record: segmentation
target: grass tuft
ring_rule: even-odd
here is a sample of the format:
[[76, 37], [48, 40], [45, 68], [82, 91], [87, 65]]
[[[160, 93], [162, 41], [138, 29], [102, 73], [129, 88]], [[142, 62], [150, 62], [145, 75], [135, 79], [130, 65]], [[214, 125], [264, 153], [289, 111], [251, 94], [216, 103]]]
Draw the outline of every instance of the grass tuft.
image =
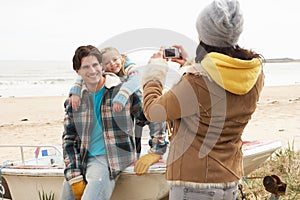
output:
[[44, 192], [44, 189], [42, 192], [38, 191], [39, 195], [39, 200], [54, 200], [54, 193], [51, 191], [49, 195]]

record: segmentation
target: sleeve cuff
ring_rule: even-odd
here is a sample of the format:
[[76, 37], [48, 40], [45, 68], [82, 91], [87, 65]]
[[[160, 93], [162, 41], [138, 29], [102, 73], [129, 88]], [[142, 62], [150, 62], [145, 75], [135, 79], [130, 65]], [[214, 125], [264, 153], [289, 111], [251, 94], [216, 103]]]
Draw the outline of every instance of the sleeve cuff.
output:
[[143, 71], [142, 76], [141, 84], [142, 86], [149, 82], [150, 81], [158, 81], [162, 84], [160, 85], [164, 85], [166, 77], [168, 70], [168, 64], [164, 59], [160, 58], [154, 58], [150, 60], [150, 61]]
[[151, 153], [163, 155], [166, 151], [167, 147], [169, 143], [169, 142], [165, 140], [165, 134], [157, 134], [155, 138], [154, 136], [151, 140], [150, 138], [148, 144], [149, 142], [150, 150], [149, 149], [148, 153]]
[[68, 183], [71, 185], [75, 183], [79, 182], [83, 180], [83, 176], [81, 175], [76, 177], [75, 177], [69, 180]]
[[69, 94], [70, 96], [74, 94], [80, 96], [81, 94], [81, 87], [77, 86], [73, 86], [70, 90]]
[[113, 103], [115, 102], [119, 102], [118, 103], [122, 104], [123, 108], [124, 107], [129, 97], [127, 94], [123, 93], [120, 91], [119, 92], [115, 97], [114, 96]]

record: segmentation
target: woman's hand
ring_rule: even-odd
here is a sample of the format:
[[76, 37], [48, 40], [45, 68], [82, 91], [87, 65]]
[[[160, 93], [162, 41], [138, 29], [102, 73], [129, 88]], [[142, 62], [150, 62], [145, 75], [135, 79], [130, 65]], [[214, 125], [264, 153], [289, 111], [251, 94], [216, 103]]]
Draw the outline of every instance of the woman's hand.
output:
[[[172, 58], [171, 61], [174, 62], [179, 63], [181, 66], [184, 65], [187, 60], [188, 56], [187, 52], [184, 49], [181, 45], [173, 45], [173, 47], [178, 48], [181, 56], [179, 57], [181, 58]], [[164, 53], [164, 51], [165, 47], [160, 47], [160, 50], [152, 55], [151, 58], [162, 58], [168, 61], [170, 59], [167, 59], [163, 57]]]
[[163, 58], [163, 55], [164, 47], [160, 47], [159, 51], [155, 53], [150, 57], [152, 58]]
[[172, 58], [171, 60], [172, 62], [176, 62], [180, 64], [181, 66], [184, 65], [187, 60], [188, 56], [188, 55], [187, 53], [181, 45], [173, 45], [173, 47], [178, 48], [181, 56], [179, 57], [181, 58]]

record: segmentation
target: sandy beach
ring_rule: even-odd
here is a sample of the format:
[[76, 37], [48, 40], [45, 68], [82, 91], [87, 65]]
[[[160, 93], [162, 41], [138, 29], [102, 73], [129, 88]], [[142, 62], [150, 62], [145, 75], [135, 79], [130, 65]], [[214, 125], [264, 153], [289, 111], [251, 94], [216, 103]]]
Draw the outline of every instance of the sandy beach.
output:
[[[63, 103], [66, 97], [64, 96], [57, 96], [55, 97], [27, 97], [29, 98], [20, 97], [0, 98], [0, 136], [1, 140], [0, 144], [46, 144], [61, 144], [61, 137], [63, 130], [63, 122], [64, 112]], [[258, 107], [251, 120], [244, 132], [243, 140], [261, 140], [265, 139], [280, 140], [284, 147], [294, 142], [294, 146], [296, 150], [300, 150], [300, 85], [292, 85], [290, 86], [270, 86], [263, 89], [261, 98], [258, 103]], [[0, 150], [0, 164], [5, 161], [14, 159], [19, 152], [11, 148], [5, 148]], [[27, 152], [32, 155], [33, 151]]]

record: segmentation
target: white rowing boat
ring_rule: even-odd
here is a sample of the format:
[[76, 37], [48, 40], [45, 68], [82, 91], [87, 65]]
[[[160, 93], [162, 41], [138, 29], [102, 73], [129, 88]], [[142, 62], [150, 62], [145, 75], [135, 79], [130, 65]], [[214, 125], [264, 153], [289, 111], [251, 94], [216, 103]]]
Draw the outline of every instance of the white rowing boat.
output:
[[[2, 189], [6, 191], [4, 197], [15, 200], [26, 200], [39, 199], [39, 193], [49, 195], [54, 193], [54, 200], [59, 199], [64, 178], [63, 169], [62, 151], [60, 147], [51, 145], [47, 146], [25, 145], [0, 145], [1, 148], [20, 148], [22, 157], [21, 161], [15, 162], [7, 162], [1, 166], [2, 182]], [[151, 167], [145, 175], [141, 176], [137, 176], [134, 174], [132, 166], [128, 167], [120, 176], [118, 180], [114, 191], [111, 200], [138, 200], [142, 199], [157, 200], [162, 199], [168, 196], [169, 187], [165, 179], [166, 162], [165, 162], [166, 154], [163, 159]], [[251, 172], [256, 169], [271, 156], [272, 153], [281, 147], [281, 142], [277, 141], [246, 141], [243, 146], [243, 155], [244, 175], [247, 175]], [[35, 159], [25, 160], [22, 152], [24, 148], [32, 148], [35, 147], [34, 155]]]

